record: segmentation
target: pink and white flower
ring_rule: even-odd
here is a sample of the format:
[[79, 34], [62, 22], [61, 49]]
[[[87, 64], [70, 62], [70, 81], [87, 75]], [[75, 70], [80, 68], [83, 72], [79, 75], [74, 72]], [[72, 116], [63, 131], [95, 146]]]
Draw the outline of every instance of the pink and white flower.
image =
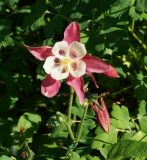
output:
[[30, 53], [38, 59], [41, 60], [45, 60], [43, 67], [47, 75], [43, 81], [42, 80], [41, 90], [42, 94], [50, 98], [56, 95], [59, 91], [61, 85], [60, 80], [67, 79], [66, 83], [74, 89], [78, 97], [81, 104], [84, 102], [85, 94], [84, 90], [84, 86], [83, 75], [86, 74], [91, 76], [96, 84], [96, 82], [92, 74], [93, 73], [102, 73], [110, 77], [119, 77], [118, 73], [117, 72], [114, 67], [93, 56], [87, 54], [86, 48], [85, 48], [84, 44], [80, 43], [80, 32], [79, 25], [75, 22], [73, 22], [65, 29], [64, 34], [64, 38], [62, 41], [55, 43], [54, 47], [44, 46], [36, 47], [26, 46], [26, 47]]

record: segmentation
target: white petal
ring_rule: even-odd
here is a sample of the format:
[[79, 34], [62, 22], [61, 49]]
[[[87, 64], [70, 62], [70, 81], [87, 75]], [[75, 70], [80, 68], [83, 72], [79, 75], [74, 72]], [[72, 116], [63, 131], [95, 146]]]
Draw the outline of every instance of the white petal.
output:
[[65, 57], [67, 54], [68, 47], [68, 43], [65, 41], [61, 41], [56, 43], [55, 44], [52, 49], [52, 54], [60, 58]]
[[71, 75], [77, 78], [78, 77], [80, 77], [85, 74], [86, 70], [86, 65], [83, 61], [79, 60], [74, 61], [71, 65], [71, 72], [70, 70]]
[[56, 57], [55, 56], [51, 56], [47, 58], [46, 58], [45, 62], [43, 66], [44, 69], [47, 74], [50, 74], [52, 70], [55, 66], [55, 61]]
[[67, 78], [69, 76], [69, 72], [65, 70], [63, 64], [62, 66], [56, 67], [52, 70], [51, 75], [52, 78], [56, 80], [61, 80]]
[[85, 56], [87, 52], [85, 48], [84, 44], [83, 44], [75, 41], [71, 43], [69, 47], [69, 54], [68, 52], [69, 55], [68, 56], [72, 59], [80, 59]]

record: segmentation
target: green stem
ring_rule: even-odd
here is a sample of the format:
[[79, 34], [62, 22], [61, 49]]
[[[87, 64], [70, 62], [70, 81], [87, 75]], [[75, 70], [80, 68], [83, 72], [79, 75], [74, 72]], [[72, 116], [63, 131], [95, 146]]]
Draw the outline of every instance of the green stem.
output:
[[76, 119], [76, 115], [74, 113], [73, 118], [73, 131], [75, 134], [76, 122], [77, 122]]
[[124, 92], [131, 88], [131, 86], [127, 86], [129, 87], [126, 87], [122, 89], [121, 90], [114, 93], [112, 93], [113, 98], [114, 97], [119, 94]]
[[128, 30], [130, 31], [132, 35], [138, 42], [142, 47], [143, 48], [146, 50], [147, 50], [147, 46], [146, 45], [134, 31], [134, 20], [132, 20], [131, 28], [129, 25]]
[[131, 31], [134, 32], [134, 19], [132, 19]]
[[73, 101], [74, 91], [71, 87], [70, 90], [70, 97], [69, 101], [68, 110], [67, 123], [67, 127], [69, 134], [70, 138], [74, 141], [75, 138], [72, 131], [71, 126], [71, 113], [72, 105]]
[[71, 138], [74, 142], [75, 138], [72, 131], [71, 126], [71, 125], [67, 123], [67, 127], [70, 138]]
[[70, 96], [68, 108], [68, 117], [67, 122], [70, 123], [71, 116], [71, 112], [73, 100], [74, 91], [71, 87], [70, 90]]
[[85, 118], [87, 113], [88, 108], [88, 104], [86, 101], [84, 105], [84, 110], [83, 115], [81, 121], [81, 122], [78, 128], [77, 135], [76, 143], [78, 143], [80, 138], [81, 138], [81, 136], [83, 128]]

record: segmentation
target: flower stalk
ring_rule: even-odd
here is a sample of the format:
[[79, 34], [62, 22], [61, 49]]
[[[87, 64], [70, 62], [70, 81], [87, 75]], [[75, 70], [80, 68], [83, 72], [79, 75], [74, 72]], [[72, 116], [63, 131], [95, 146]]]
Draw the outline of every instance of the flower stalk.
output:
[[74, 135], [72, 131], [71, 126], [72, 125], [71, 122], [71, 113], [73, 101], [74, 91], [71, 86], [70, 88], [70, 95], [68, 109], [67, 123], [67, 127], [70, 138], [74, 141], [75, 139]]
[[78, 128], [77, 133], [76, 143], [78, 143], [81, 137], [84, 123], [85, 118], [87, 114], [88, 107], [88, 103], [86, 101], [84, 104], [84, 110], [82, 118], [80, 124]]
[[70, 87], [70, 96], [68, 108], [68, 117], [67, 121], [69, 124], [71, 117], [71, 112], [73, 101], [74, 91], [72, 87]]

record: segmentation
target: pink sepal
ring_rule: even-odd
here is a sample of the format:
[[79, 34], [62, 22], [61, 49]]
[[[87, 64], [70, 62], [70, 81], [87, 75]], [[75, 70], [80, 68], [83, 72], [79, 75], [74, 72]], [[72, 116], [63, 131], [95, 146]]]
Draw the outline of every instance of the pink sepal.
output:
[[69, 76], [67, 80], [67, 84], [69, 85], [75, 90], [76, 94], [78, 97], [80, 104], [83, 104], [85, 96], [84, 87], [84, 82], [82, 77], [78, 78], [75, 78], [71, 76]]
[[42, 61], [43, 60], [45, 60], [48, 56], [52, 56], [51, 49], [52, 51], [52, 47], [46, 46], [33, 47], [25, 45], [25, 46], [27, 49], [33, 56]]
[[68, 25], [64, 32], [64, 39], [63, 40], [68, 42], [68, 44], [72, 43], [74, 41], [80, 42], [80, 29], [78, 24], [76, 23], [78, 22], [72, 22], [72, 23]]
[[55, 80], [49, 75], [48, 74], [42, 82], [41, 89], [42, 94], [49, 98], [50, 98], [56, 95], [59, 91], [61, 85], [60, 81]]

